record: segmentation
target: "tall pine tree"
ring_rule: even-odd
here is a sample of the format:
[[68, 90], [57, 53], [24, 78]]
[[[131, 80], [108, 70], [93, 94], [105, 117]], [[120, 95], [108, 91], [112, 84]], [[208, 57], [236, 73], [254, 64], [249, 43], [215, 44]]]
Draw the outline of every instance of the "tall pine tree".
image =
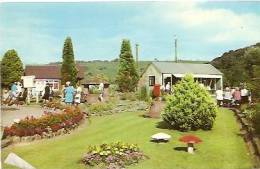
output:
[[12, 50], [8, 50], [4, 55], [1, 64], [1, 77], [2, 85], [6, 87], [7, 87], [12, 83], [16, 81], [20, 81], [23, 73], [23, 66], [22, 62], [19, 57], [17, 53], [13, 48]]
[[63, 52], [63, 57], [62, 55], [63, 60], [61, 70], [62, 80], [62, 84], [64, 84], [68, 81], [69, 81], [75, 86], [77, 82], [77, 72], [76, 65], [74, 59], [74, 55], [72, 41], [70, 37], [67, 37], [64, 43]]
[[130, 92], [135, 91], [139, 79], [136, 67], [135, 61], [134, 61], [131, 49], [130, 41], [126, 39], [123, 39], [122, 43], [121, 48], [119, 59], [119, 67], [116, 79], [119, 89], [122, 92]]

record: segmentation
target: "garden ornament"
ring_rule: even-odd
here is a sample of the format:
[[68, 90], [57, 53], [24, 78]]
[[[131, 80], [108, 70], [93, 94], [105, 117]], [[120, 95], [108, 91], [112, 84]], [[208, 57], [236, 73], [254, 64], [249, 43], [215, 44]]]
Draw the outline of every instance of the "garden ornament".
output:
[[189, 153], [193, 154], [194, 152], [194, 144], [196, 144], [202, 142], [202, 140], [196, 136], [192, 135], [186, 135], [182, 137], [178, 140], [187, 144], [187, 148], [188, 152]]

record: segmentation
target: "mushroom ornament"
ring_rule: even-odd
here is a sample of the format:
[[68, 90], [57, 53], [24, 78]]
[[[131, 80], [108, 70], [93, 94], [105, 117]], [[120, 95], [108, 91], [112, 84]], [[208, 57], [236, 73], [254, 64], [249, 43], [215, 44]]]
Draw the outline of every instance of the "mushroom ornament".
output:
[[194, 152], [194, 144], [196, 144], [202, 142], [202, 140], [196, 136], [192, 135], [186, 135], [182, 137], [178, 140], [187, 144], [187, 149], [188, 153], [189, 153], [193, 154]]

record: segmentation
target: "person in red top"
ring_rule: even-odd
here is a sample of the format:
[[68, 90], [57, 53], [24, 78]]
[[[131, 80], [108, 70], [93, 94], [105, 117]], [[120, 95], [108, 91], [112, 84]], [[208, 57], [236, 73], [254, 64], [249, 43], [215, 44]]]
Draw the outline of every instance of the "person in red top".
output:
[[234, 97], [235, 103], [236, 105], [240, 105], [241, 99], [241, 93], [238, 87], [237, 86], [233, 94], [233, 99]]

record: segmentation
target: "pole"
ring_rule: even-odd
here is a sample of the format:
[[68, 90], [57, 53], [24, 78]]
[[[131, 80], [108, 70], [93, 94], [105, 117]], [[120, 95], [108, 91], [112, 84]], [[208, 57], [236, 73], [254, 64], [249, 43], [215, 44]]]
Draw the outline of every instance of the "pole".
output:
[[139, 48], [139, 44], [136, 44], [136, 65], [138, 69], [138, 54], [139, 50], [138, 52]]
[[177, 55], [177, 37], [175, 35], [175, 62], [177, 63], [178, 62]]

